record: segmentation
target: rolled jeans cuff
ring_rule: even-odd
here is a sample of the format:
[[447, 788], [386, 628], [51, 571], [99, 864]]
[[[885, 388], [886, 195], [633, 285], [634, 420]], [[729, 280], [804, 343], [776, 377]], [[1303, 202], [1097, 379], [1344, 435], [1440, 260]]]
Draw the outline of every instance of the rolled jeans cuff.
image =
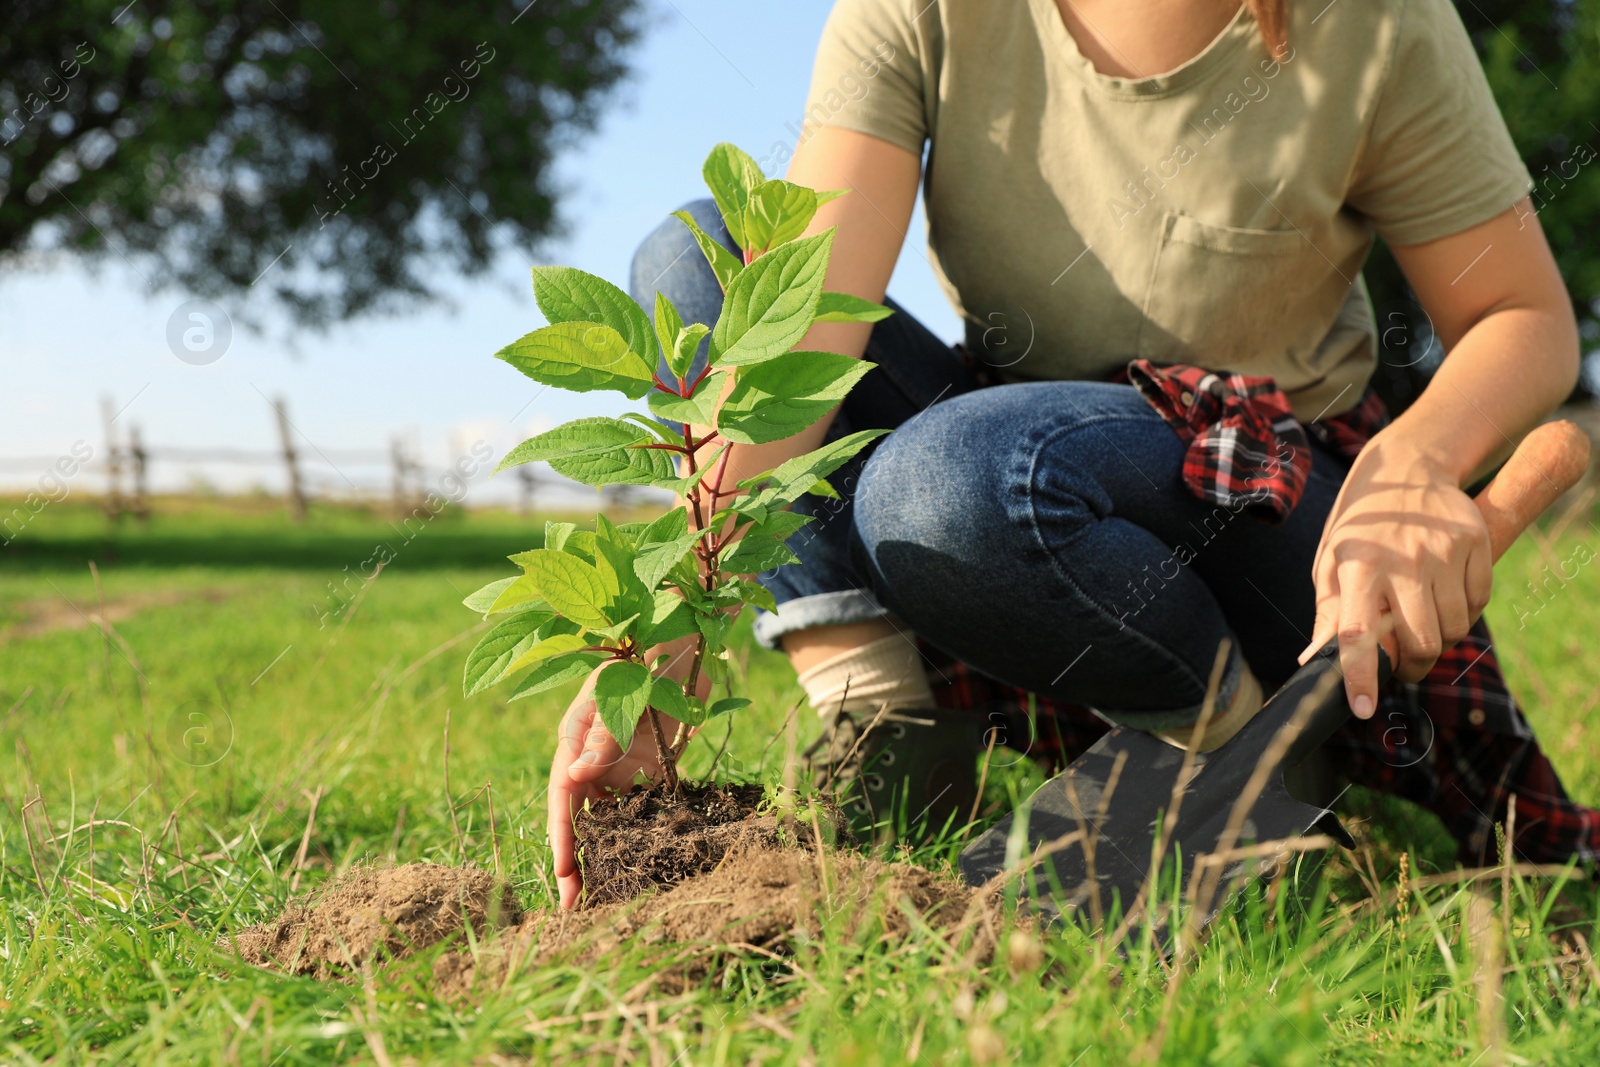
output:
[[780, 650], [781, 638], [786, 634], [819, 626], [854, 623], [889, 617], [889, 613], [865, 590], [852, 589], [804, 595], [782, 602], [777, 613], [760, 611], [753, 625], [755, 637], [764, 648]]

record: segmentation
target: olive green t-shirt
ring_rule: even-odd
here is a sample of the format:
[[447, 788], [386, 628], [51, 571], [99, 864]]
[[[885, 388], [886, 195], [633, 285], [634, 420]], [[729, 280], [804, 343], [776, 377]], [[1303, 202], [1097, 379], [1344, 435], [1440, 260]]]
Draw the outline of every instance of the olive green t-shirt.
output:
[[1448, 0], [1290, 0], [1288, 50], [1273, 58], [1246, 8], [1198, 56], [1169, 73], [1139, 79], [1104, 76], [1080, 53], [1052, 0], [838, 0], [819, 43], [806, 126], [833, 125], [869, 134], [919, 154], [929, 145], [924, 188], [930, 254], [940, 283], [966, 324], [966, 344], [1006, 380], [1105, 378], [1135, 356], [1274, 378], [1307, 422], [1356, 404], [1376, 363], [1376, 330], [1360, 269], [1376, 232], [1396, 246], [1422, 243], [1464, 230], [1511, 208], [1531, 187], [1458, 16]]

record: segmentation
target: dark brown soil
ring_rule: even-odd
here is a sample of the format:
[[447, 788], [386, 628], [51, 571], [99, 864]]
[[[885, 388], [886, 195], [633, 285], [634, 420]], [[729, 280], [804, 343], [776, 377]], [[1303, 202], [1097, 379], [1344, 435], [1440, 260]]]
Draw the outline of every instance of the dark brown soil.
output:
[[[686, 786], [675, 801], [652, 787], [591, 806], [576, 819], [587, 894], [580, 910], [521, 914], [510, 892], [484, 871], [423, 864], [353, 870], [309, 901], [293, 904], [277, 919], [222, 939], [250, 963], [323, 978], [347, 976], [367, 962], [396, 958], [444, 944], [433, 971], [439, 995], [450, 998], [482, 993], [531, 965], [591, 962], [628, 944], [659, 953], [651, 962], [656, 987], [681, 990], [715, 970], [733, 953], [779, 958], [826, 929], [830, 938], [869, 944], [903, 941], [915, 925], [925, 924], [978, 962], [987, 962], [994, 950], [999, 910], [995, 899], [969, 889], [954, 878], [911, 865], [886, 862], [829, 847], [830, 826], [844, 825], [836, 810], [818, 809], [817, 821], [760, 813], [761, 787]], [[464, 932], [470, 924], [477, 941], [469, 946]], [[824, 846], [816, 848], [817, 826], [823, 830]]]
[[846, 852], [817, 853], [791, 848], [758, 847], [729, 854], [717, 869], [627, 904], [614, 904], [577, 911], [530, 913], [515, 932], [472, 950], [447, 951], [434, 962], [435, 987], [443, 998], [489, 993], [517, 972], [548, 963], [584, 964], [616, 953], [629, 943], [661, 951], [653, 963], [653, 984], [664, 992], [677, 992], [705, 977], [733, 953], [788, 956], [796, 940], [815, 938], [826, 926], [832, 938], [861, 943], [901, 942], [912, 931], [914, 915], [953, 945], [966, 950], [976, 966], [992, 958], [998, 929], [998, 904], [953, 879], [909, 864], [889, 863]]
[[221, 938], [219, 944], [236, 947], [241, 957], [251, 964], [279, 968], [294, 974], [331, 978], [358, 969], [367, 962], [408, 955], [462, 935], [469, 924], [478, 937], [487, 937], [492, 931], [518, 924], [522, 913], [509, 889], [483, 870], [419, 863], [390, 868], [355, 868], [309, 900], [292, 904], [277, 919]]
[[[717, 868], [732, 850], [815, 848], [815, 830], [808, 820], [789, 820], [788, 828], [777, 815], [760, 813], [765, 791], [759, 785], [723, 786], [683, 783], [676, 798], [658, 786], [632, 791], [590, 806], [576, 815], [575, 826], [585, 887], [584, 908], [627, 902], [652, 887], [666, 887]], [[824, 811], [825, 832], [844, 825], [836, 809]]]

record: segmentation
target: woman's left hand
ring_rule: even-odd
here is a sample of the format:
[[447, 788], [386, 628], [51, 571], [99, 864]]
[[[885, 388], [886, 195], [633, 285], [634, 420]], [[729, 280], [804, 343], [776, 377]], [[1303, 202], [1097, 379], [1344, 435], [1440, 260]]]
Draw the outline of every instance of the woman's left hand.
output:
[[1476, 506], [1444, 466], [1410, 450], [1384, 442], [1381, 434], [1358, 456], [1328, 518], [1313, 567], [1317, 609], [1312, 639], [1299, 658], [1303, 664], [1331, 638], [1338, 636], [1347, 696], [1357, 718], [1373, 715], [1377, 698], [1377, 645], [1382, 642], [1403, 681], [1417, 682], [1432, 668], [1442, 651], [1465, 637], [1491, 597], [1492, 561], [1487, 528]]

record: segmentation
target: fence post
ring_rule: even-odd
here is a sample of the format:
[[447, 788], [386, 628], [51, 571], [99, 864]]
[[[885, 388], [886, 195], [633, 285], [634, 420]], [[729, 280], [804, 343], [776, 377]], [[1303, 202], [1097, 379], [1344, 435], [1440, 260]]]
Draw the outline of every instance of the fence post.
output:
[[107, 517], [114, 521], [119, 520], [124, 511], [124, 504], [121, 492], [121, 471], [120, 452], [116, 443], [114, 423], [115, 415], [113, 398], [108, 394], [102, 394], [101, 407], [106, 446], [108, 485], [105, 507]]
[[516, 468], [521, 487], [521, 501], [520, 512], [525, 516], [533, 514], [536, 483], [531, 464], [522, 464]]
[[409, 463], [401, 437], [397, 435], [391, 438], [391, 458], [393, 470], [393, 508], [396, 519], [402, 518], [409, 510], [407, 505], [409, 497], [408, 474]]
[[280, 396], [272, 401], [281, 440], [283, 460], [286, 466], [288, 479], [288, 500], [291, 516], [297, 523], [305, 522], [307, 505], [293, 444], [291, 429], [287, 415], [284, 401]]
[[129, 449], [133, 466], [133, 514], [142, 522], [147, 522], [150, 516], [147, 500], [147, 465], [148, 455], [142, 444], [142, 437], [139, 427], [135, 424], [129, 428]]

